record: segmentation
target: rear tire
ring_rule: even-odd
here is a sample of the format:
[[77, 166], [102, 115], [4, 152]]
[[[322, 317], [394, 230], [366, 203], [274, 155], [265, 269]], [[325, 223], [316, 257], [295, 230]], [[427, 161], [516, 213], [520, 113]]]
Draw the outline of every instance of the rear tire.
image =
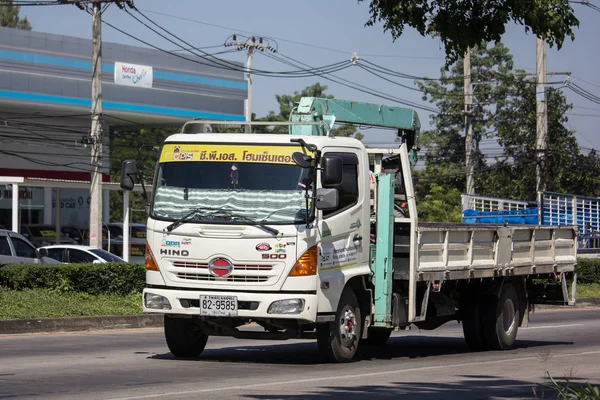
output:
[[164, 320], [164, 331], [167, 344], [170, 351], [176, 357], [188, 358], [197, 357], [201, 354], [205, 347], [209, 336], [203, 333], [201, 327], [202, 322], [197, 321], [191, 318], [176, 318], [165, 315]]
[[369, 327], [368, 330], [368, 335], [367, 339], [361, 339], [360, 342], [361, 345], [372, 346], [384, 346], [388, 341], [392, 333], [393, 329], [385, 328], [381, 328]]
[[513, 348], [516, 339], [520, 318], [520, 310], [518, 296], [515, 288], [512, 283], [506, 282], [502, 287], [498, 296], [491, 299], [484, 320], [484, 327], [485, 341], [488, 348], [496, 350], [507, 350]]
[[360, 340], [360, 334], [362, 331], [361, 313], [359, 303], [355, 294], [350, 288], [345, 288], [341, 295], [336, 314], [336, 318], [333, 322], [317, 325], [317, 341], [320, 353], [329, 362], [343, 363], [352, 361], [357, 351]]

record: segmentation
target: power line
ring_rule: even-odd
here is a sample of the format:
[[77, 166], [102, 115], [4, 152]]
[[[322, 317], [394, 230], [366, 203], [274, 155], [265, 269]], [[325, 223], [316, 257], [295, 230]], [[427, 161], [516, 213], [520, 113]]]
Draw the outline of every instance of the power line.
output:
[[[264, 38], [271, 39], [317, 49], [324, 50], [331, 52], [348, 55], [352, 53], [352, 51], [346, 51], [334, 48], [326, 47], [278, 37], [267, 35], [263, 33], [247, 31], [237, 28], [225, 26], [174, 15], [145, 9], [141, 9], [145, 12], [185, 21], [218, 28], [230, 31], [235, 31], [255, 36], [260, 36]], [[443, 60], [445, 57], [415, 56], [394, 55], [386, 54], [364, 54], [365, 56], [370, 57], [394, 58], [417, 59], [436, 59]]]
[[[328, 72], [317, 73], [316, 75], [333, 82], [358, 91], [367, 94], [397, 103], [409, 106], [430, 112], [436, 113], [439, 111], [433, 108], [420, 105], [376, 90], [336, 76]], [[294, 67], [294, 63], [310, 67], [309, 65], [293, 58], [285, 55], [281, 53], [277, 53], [277, 56], [265, 53], [265, 56]], [[279, 56], [289, 60], [284, 60], [278, 57]]]

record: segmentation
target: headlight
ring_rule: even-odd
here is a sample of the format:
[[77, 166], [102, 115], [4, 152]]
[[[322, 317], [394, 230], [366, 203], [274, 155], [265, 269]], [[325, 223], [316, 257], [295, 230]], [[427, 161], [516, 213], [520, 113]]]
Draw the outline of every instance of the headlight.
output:
[[145, 293], [145, 297], [144, 300], [146, 308], [153, 309], [157, 309], [170, 310], [171, 306], [169, 301], [166, 297], [150, 293]]
[[289, 299], [285, 300], [281, 300], [273, 302], [269, 307], [267, 313], [270, 314], [300, 314], [304, 309], [305, 302], [304, 299]]

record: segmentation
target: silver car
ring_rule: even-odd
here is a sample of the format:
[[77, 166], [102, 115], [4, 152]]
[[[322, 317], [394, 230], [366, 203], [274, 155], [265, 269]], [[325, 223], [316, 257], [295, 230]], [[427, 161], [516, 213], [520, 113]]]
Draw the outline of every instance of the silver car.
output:
[[23, 235], [6, 229], [0, 229], [0, 265], [22, 263], [58, 263], [57, 261], [47, 257], [47, 250], [37, 250]]

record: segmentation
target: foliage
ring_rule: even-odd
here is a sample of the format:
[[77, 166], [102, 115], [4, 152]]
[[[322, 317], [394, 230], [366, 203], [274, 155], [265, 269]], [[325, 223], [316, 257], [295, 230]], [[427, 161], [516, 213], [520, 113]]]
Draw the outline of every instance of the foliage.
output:
[[549, 389], [555, 394], [557, 399], [572, 400], [600, 400], [600, 387], [592, 385], [588, 383], [580, 384], [575, 383], [566, 376], [563, 381], [555, 380], [548, 372], [547, 374], [551, 384], [538, 384], [545, 389]]
[[[536, 198], [536, 88], [535, 81], [518, 75], [507, 89], [507, 98], [497, 110], [495, 121], [498, 142], [503, 149], [503, 154], [486, 174], [480, 175], [480, 185], [485, 193], [492, 193], [496, 196], [524, 200], [532, 200]], [[568, 121], [566, 113], [572, 108], [561, 91], [548, 87], [547, 92], [548, 126], [549, 146], [546, 154], [548, 175], [548, 191], [591, 196], [600, 196], [600, 159], [595, 151], [582, 155], [573, 132], [564, 126]]]
[[45, 289], [54, 291], [58, 293], [71, 293], [75, 292], [86, 293], [91, 295], [108, 294], [126, 295], [132, 292], [140, 292], [145, 286], [145, 266], [141, 264], [115, 263], [93, 264], [81, 263], [79, 264], [20, 264], [6, 265], [0, 268], [0, 287], [16, 290], [33, 289]]
[[[512, 58], [507, 48], [498, 43], [489, 47], [482, 45], [471, 50], [471, 74], [473, 85], [473, 128], [476, 145], [475, 160], [475, 180], [476, 194], [523, 200], [536, 200], [536, 81], [525, 77], [522, 71], [514, 71]], [[461, 59], [447, 72], [442, 68], [440, 78], [419, 83], [425, 99], [434, 103], [441, 112], [431, 117], [433, 129], [423, 134], [422, 145], [425, 150], [425, 169], [415, 176], [415, 187], [418, 198], [422, 199], [431, 192], [431, 185], [435, 184], [448, 190], [455, 189], [463, 193], [465, 189], [465, 124], [462, 112], [464, 107], [463, 78], [463, 60]], [[600, 158], [595, 151], [582, 155], [573, 131], [564, 126], [569, 122], [566, 113], [571, 107], [559, 90], [548, 88], [547, 93], [549, 149], [546, 154], [549, 182], [546, 190], [588, 196], [600, 196]]]
[[0, 5], [0, 26], [4, 27], [15, 28], [30, 31], [32, 28], [26, 16], [22, 18], [19, 15], [21, 7], [13, 5], [13, 1], [11, 0], [3, 1], [3, 5]]
[[[167, 137], [179, 131], [180, 130], [175, 128], [169, 129], [150, 129], [128, 130], [125, 128], [120, 130], [111, 132], [110, 139], [110, 147], [111, 151], [109, 168], [112, 181], [120, 181], [121, 164], [123, 160], [136, 160], [143, 173], [145, 185], [152, 184], [155, 167], [158, 156], [158, 148], [160, 148]], [[132, 222], [142, 223], [146, 223], [146, 215], [145, 211], [146, 203], [141, 193], [131, 193], [130, 198], [130, 206], [132, 210], [131, 217]], [[120, 191], [112, 191], [110, 194], [110, 221], [122, 221], [123, 199], [123, 193]], [[142, 148], [139, 155], [138, 150]]]
[[448, 189], [433, 183], [430, 187], [430, 192], [417, 204], [419, 217], [423, 221], [437, 221], [460, 222], [462, 213], [461, 200], [461, 193], [455, 188]]
[[[314, 84], [305, 88], [300, 92], [295, 91], [292, 95], [276, 95], [276, 99], [279, 105], [279, 112], [270, 111], [266, 117], [259, 119], [259, 121], [284, 122], [289, 121], [290, 114], [302, 97], [317, 97], [333, 99], [333, 95], [326, 94], [327, 87], [317, 82]], [[356, 131], [356, 126], [344, 125], [333, 129], [332, 131], [335, 136], [342, 136], [346, 137], [351, 136], [359, 140], [360, 140], [365, 136]], [[287, 127], [274, 127], [272, 133], [287, 133]]]
[[133, 292], [125, 295], [117, 294], [103, 294], [91, 295], [87, 293], [75, 292], [62, 293], [47, 289], [34, 289], [16, 290], [0, 287], [0, 319], [45, 318], [55, 318], [89, 316], [132, 315], [142, 314], [142, 298], [140, 292]]
[[577, 275], [578, 283], [596, 283], [600, 284], [600, 259], [592, 258], [578, 258]]
[[505, 32], [507, 23], [514, 22], [524, 26], [526, 31], [546, 39], [550, 46], [556, 45], [559, 50], [567, 36], [574, 40], [573, 28], [580, 25], [568, 0], [501, 0], [497, 1], [481, 0], [467, 0], [463, 1], [449, 0], [430, 1], [426, 0], [369, 0], [370, 8], [370, 18], [365, 25], [371, 26], [382, 21], [384, 31], [389, 31], [394, 39], [401, 37], [405, 26], [413, 27], [423, 36], [439, 37], [445, 48], [447, 67], [463, 56], [469, 47], [474, 47], [483, 42], [499, 41]]
[[[461, 58], [448, 73], [442, 68], [440, 78], [417, 83], [423, 94], [423, 99], [433, 103], [441, 111], [430, 118], [434, 129], [422, 133], [421, 145], [426, 151], [424, 159], [426, 166], [424, 171], [416, 177], [415, 184], [418, 196], [422, 199], [430, 190], [430, 185], [435, 184], [449, 190], [454, 189], [464, 193], [465, 187], [465, 122], [463, 114], [464, 108], [464, 92], [463, 61]], [[484, 156], [479, 149], [479, 144], [483, 139], [491, 139], [496, 105], [501, 107], [511, 78], [510, 72], [513, 67], [513, 60], [506, 47], [499, 43], [490, 47], [483, 45], [474, 48], [471, 52], [471, 75], [473, 83], [473, 95], [472, 120], [474, 140], [476, 144], [475, 161], [476, 178], [486, 165]]]

